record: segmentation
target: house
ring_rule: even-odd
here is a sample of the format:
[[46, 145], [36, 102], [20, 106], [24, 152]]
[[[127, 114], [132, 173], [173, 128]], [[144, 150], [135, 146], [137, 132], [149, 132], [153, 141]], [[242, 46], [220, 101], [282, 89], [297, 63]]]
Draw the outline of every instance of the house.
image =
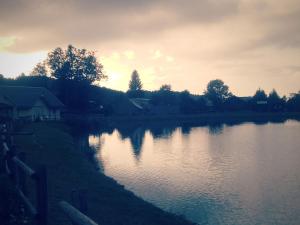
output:
[[2, 114], [9, 117], [14, 120], [20, 119], [33, 121], [38, 120], [60, 120], [61, 116], [61, 111], [64, 106], [56, 97], [56, 96], [46, 89], [42, 87], [35, 87], [13, 86], [0, 86], [0, 110]]

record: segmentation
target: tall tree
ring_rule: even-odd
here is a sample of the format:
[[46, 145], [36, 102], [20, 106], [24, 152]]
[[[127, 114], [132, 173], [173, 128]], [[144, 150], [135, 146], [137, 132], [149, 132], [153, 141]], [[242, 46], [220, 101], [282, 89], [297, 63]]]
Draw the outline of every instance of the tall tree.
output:
[[48, 72], [47, 74], [46, 63], [47, 62], [41, 62], [43, 63], [39, 63], [35, 66], [30, 74], [30, 75], [35, 76], [47, 76]]
[[263, 112], [268, 110], [268, 106], [267, 104], [268, 98], [264, 90], [263, 90], [259, 88], [256, 92], [252, 98], [251, 102], [252, 108], [253, 110]]
[[159, 90], [160, 91], [166, 91], [170, 92], [171, 90], [171, 85], [167, 84], [165, 84], [161, 86]]
[[287, 107], [289, 111], [295, 111], [300, 112], [300, 91], [297, 92], [299, 93], [295, 93], [291, 94], [287, 102]]
[[263, 90], [259, 88], [254, 95], [252, 99], [253, 99], [254, 102], [263, 101], [267, 101], [267, 96], [264, 90]]
[[272, 111], [279, 111], [283, 110], [285, 102], [285, 100], [281, 98], [280, 97], [274, 88], [269, 94], [268, 98], [268, 102], [269, 110]]
[[131, 76], [131, 79], [129, 83], [129, 90], [130, 92], [141, 91], [142, 89], [142, 83], [139, 77], [139, 75], [137, 71], [135, 70], [134, 70]]
[[[60, 99], [69, 107], [77, 110], [84, 110], [88, 107], [89, 101], [90, 84], [96, 81], [99, 81], [107, 77], [103, 72], [103, 66], [98, 62], [94, 52], [83, 49], [76, 48], [70, 44], [65, 50], [59, 47], [50, 52], [45, 62], [45, 67], [49, 69], [50, 75], [56, 79], [56, 85], [58, 94]], [[39, 65], [36, 66], [38, 75], [42, 67]]]
[[51, 71], [51, 76], [52, 76], [58, 79], [67, 80], [72, 80], [81, 82], [86, 82], [90, 84], [96, 81], [99, 81], [107, 76], [103, 72], [103, 67], [97, 60], [94, 51], [88, 51], [85, 49], [77, 49], [70, 44], [66, 50], [60, 49], [62, 48], [57, 48], [48, 54], [47, 63]]
[[208, 83], [207, 88], [204, 92], [205, 96], [210, 100], [212, 101], [215, 106], [215, 107], [220, 108], [223, 103], [224, 103], [226, 99], [232, 96], [231, 92], [229, 91], [229, 87], [226, 85], [225, 85], [223, 81], [219, 79], [215, 79], [217, 80], [213, 80]]
[[144, 93], [142, 90], [142, 83], [139, 76], [138, 72], [135, 70], [134, 70], [131, 76], [131, 79], [129, 83], [129, 90], [127, 92], [128, 96], [134, 98], [138, 97], [142, 97]]

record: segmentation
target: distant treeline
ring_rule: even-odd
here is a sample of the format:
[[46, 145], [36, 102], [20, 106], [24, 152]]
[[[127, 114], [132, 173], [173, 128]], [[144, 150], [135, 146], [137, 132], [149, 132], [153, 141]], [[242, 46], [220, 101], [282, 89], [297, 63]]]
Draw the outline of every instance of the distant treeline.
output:
[[[195, 95], [191, 94], [187, 91], [179, 92], [172, 91], [170, 85], [163, 85], [158, 91], [150, 91], [142, 90], [123, 92], [71, 80], [60, 80], [45, 76], [28, 76], [22, 75], [14, 79], [10, 78], [5, 78], [0, 74], [0, 85], [44, 87], [48, 89], [53, 93], [65, 104], [68, 111], [77, 112], [81, 112], [100, 113], [105, 115], [138, 114], [193, 114], [209, 112], [231, 112], [241, 111], [276, 112], [300, 112], [300, 92], [292, 94], [288, 97], [280, 97], [275, 90], [267, 95], [262, 89], [258, 89], [254, 95], [249, 97], [238, 97], [230, 93], [227, 86], [227, 91], [223, 92], [225, 84], [219, 80], [210, 81], [203, 95]], [[144, 107], [140, 110], [132, 103], [134, 100]]]

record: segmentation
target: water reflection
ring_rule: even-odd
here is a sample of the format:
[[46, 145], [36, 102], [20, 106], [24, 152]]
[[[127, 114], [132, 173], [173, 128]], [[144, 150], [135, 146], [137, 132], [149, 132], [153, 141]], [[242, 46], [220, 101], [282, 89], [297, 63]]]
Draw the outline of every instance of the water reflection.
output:
[[166, 124], [141, 124], [119, 125], [111, 134], [103, 133], [89, 137], [90, 146], [96, 146], [98, 160], [102, 162], [105, 174], [112, 177], [138, 195], [164, 209], [175, 213], [182, 214], [193, 221], [203, 224], [240, 224], [244, 225], [257, 224], [300, 224], [300, 177], [299, 173], [300, 169], [300, 141], [298, 136], [300, 132], [300, 122], [290, 121], [283, 123], [276, 121], [259, 120], [251, 123], [216, 123], [208, 124], [202, 123]]
[[148, 127], [148, 128], [150, 132], [154, 139], [155, 138], [167, 138], [171, 136], [173, 136], [172, 135], [176, 129], [176, 126], [173, 124], [169, 124], [165, 126], [160, 124], [153, 124], [153, 125]]
[[118, 130], [121, 137], [123, 139], [129, 138], [133, 151], [133, 153], [136, 159], [139, 160], [141, 153], [144, 139], [146, 130], [144, 127], [142, 127], [136, 126], [138, 127], [132, 126], [127, 127], [123, 126], [125, 127], [119, 127]]
[[220, 123], [216, 123], [214, 124], [210, 124], [208, 125], [209, 131], [210, 134], [215, 135], [221, 134], [224, 128], [224, 124]]
[[[101, 158], [97, 157], [97, 152], [98, 154], [101, 150], [101, 147], [102, 143], [99, 136], [91, 135], [86, 135], [82, 134], [81, 136], [77, 136], [75, 140], [76, 140], [77, 143], [76, 144], [79, 148], [82, 152], [83, 151], [86, 156], [87, 159], [94, 165], [97, 170], [102, 171], [103, 171], [102, 163], [101, 162]], [[100, 158], [100, 162], [99, 160]]]

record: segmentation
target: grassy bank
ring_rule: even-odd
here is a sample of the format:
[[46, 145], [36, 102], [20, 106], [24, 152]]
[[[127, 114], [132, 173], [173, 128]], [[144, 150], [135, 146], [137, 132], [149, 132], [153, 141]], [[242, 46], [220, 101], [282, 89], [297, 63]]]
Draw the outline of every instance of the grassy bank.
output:
[[182, 218], [168, 213], [137, 197], [133, 193], [126, 190], [112, 179], [96, 171], [94, 165], [88, 161], [83, 153], [77, 150], [68, 127], [62, 124], [52, 123], [35, 123], [24, 126], [23, 131], [34, 132], [33, 136], [20, 136], [15, 138], [17, 148], [27, 153], [27, 163], [34, 168], [41, 164], [47, 165], [48, 175], [49, 203], [49, 225], [69, 224], [66, 218], [58, 207], [58, 202], [62, 200], [70, 201], [71, 191], [75, 189], [88, 189], [88, 211], [87, 215], [97, 222], [101, 225], [143, 224], [148, 225], [173, 224], [175, 225], [192, 224]]

